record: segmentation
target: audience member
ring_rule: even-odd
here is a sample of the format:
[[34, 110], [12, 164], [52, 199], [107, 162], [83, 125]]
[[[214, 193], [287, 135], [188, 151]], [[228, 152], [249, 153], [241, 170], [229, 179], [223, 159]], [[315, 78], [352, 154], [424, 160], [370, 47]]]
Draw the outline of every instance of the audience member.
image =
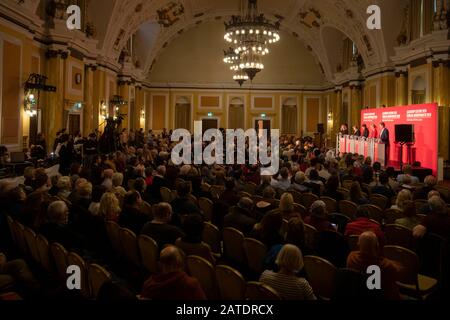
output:
[[283, 300], [316, 300], [316, 298], [311, 287], [306, 279], [297, 277], [297, 273], [302, 270], [304, 266], [302, 253], [299, 248], [293, 245], [287, 244], [282, 248], [277, 257], [276, 262], [279, 268], [279, 272], [276, 272], [268, 270], [264, 271], [260, 278], [260, 282], [261, 282], [271, 287], [280, 294]]

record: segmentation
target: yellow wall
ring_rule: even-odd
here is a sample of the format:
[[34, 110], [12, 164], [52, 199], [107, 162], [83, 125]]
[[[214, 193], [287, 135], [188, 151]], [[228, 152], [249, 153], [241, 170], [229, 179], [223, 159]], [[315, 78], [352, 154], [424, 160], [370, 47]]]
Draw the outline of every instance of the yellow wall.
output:
[[[212, 113], [214, 119], [218, 119], [220, 128], [228, 128], [228, 110], [231, 100], [238, 98], [244, 102], [245, 118], [245, 129], [254, 128], [256, 120], [261, 118], [262, 113], [266, 115], [266, 119], [271, 120], [273, 129], [280, 129], [281, 123], [281, 111], [283, 102], [289, 99], [297, 100], [298, 124], [298, 133], [314, 133], [317, 129], [316, 124], [320, 122], [327, 126], [327, 108], [326, 99], [329, 95], [321, 92], [315, 93], [280, 91], [270, 91], [260, 90], [256, 91], [224, 90], [179, 90], [150, 89], [145, 89], [147, 96], [147, 113], [146, 120], [149, 124], [146, 129], [162, 130], [162, 128], [174, 129], [175, 117], [175, 105], [180, 99], [190, 101], [191, 107], [192, 129], [193, 122], [208, 118], [208, 113]], [[305, 103], [309, 106], [305, 111]], [[310, 121], [316, 118], [318, 122]]]
[[[100, 66], [95, 69], [86, 68], [83, 61], [68, 55], [67, 59], [60, 55], [52, 58], [46, 58], [47, 47], [33, 40], [33, 36], [27, 32], [3, 22], [0, 26], [2, 82], [0, 137], [0, 144], [7, 144], [10, 150], [20, 150], [28, 140], [30, 121], [23, 108], [24, 93], [23, 85], [31, 73], [40, 73], [49, 77], [48, 84], [57, 86], [57, 93], [41, 93], [40, 106], [42, 117], [41, 131], [47, 134], [48, 145], [52, 145], [56, 132], [66, 126], [67, 114], [72, 111], [73, 102], [84, 102], [84, 108], [80, 113], [83, 118], [83, 134], [86, 135], [103, 123], [101, 115], [101, 102], [107, 103], [117, 93], [130, 103], [130, 90], [135, 90], [135, 106], [133, 111], [128, 105], [121, 106], [120, 113], [127, 114], [123, 127], [134, 129], [143, 128], [158, 131], [163, 128], [174, 129], [175, 115], [175, 104], [180, 97], [186, 99], [192, 104], [192, 123], [206, 117], [210, 112], [218, 119], [220, 127], [228, 128], [228, 110], [231, 99], [239, 98], [244, 102], [244, 117], [245, 129], [254, 127], [254, 122], [264, 113], [272, 122], [272, 128], [280, 128], [282, 121], [282, 103], [288, 99], [296, 101], [298, 115], [297, 134], [311, 134], [316, 130], [316, 123], [324, 123], [331, 142], [341, 123], [359, 124], [361, 107], [379, 108], [383, 105], [390, 106], [412, 103], [412, 87], [416, 78], [422, 75], [426, 84], [426, 103], [437, 102], [440, 107], [439, 131], [440, 137], [440, 154], [445, 160], [449, 159], [450, 107], [450, 71], [447, 65], [429, 62], [419, 66], [406, 68], [407, 74], [402, 76], [396, 76], [392, 72], [373, 76], [361, 83], [360, 90], [347, 84], [343, 88], [314, 92], [263, 90], [173, 89], [156, 89], [144, 88], [140, 90], [130, 83], [118, 85], [117, 73]], [[75, 84], [75, 73], [80, 73], [83, 81], [79, 84]], [[343, 110], [344, 99], [348, 100], [348, 110]], [[145, 108], [145, 119], [141, 119], [141, 109]], [[329, 110], [333, 117], [329, 123], [327, 116]]]

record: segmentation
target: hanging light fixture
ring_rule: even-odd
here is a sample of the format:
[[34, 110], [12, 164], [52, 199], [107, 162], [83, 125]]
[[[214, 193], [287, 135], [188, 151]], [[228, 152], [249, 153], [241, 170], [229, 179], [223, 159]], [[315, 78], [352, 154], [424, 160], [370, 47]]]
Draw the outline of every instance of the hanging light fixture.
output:
[[[263, 57], [269, 54], [269, 45], [276, 43], [280, 40], [279, 30], [280, 24], [279, 22], [274, 23], [266, 19], [264, 15], [258, 13], [257, 0], [247, 0], [247, 7], [242, 6], [241, 11], [241, 16], [233, 16], [231, 20], [225, 24], [225, 33], [224, 38], [227, 43], [234, 47], [234, 53], [239, 56], [239, 70], [245, 73], [251, 81], [257, 74], [264, 69], [264, 65], [262, 61]], [[228, 64], [227, 54], [231, 55], [230, 51], [226, 51], [226, 56], [224, 60]]]
[[230, 70], [234, 72], [233, 80], [234, 80], [239, 83], [240, 86], [249, 79], [248, 75], [240, 68], [241, 62], [241, 57], [239, 53], [236, 53], [236, 50], [231, 47], [226, 51], [223, 52], [225, 56], [223, 60], [227, 65], [229, 65]]

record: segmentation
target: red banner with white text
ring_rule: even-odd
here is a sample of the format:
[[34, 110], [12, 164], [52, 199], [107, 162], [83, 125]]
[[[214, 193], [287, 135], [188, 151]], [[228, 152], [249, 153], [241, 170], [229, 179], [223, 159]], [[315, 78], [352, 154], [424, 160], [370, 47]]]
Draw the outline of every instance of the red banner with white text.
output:
[[[414, 125], [415, 141], [410, 150], [410, 163], [420, 162], [422, 167], [432, 169], [434, 175], [437, 175], [438, 165], [438, 108], [437, 104], [423, 104], [419, 105], [415, 105], [376, 109], [370, 109], [362, 110], [361, 115], [362, 124], [366, 124], [370, 131], [372, 131], [372, 124], [376, 125], [378, 136], [381, 134], [380, 123], [384, 122], [389, 131], [390, 139], [389, 164], [395, 167], [400, 164], [400, 145], [396, 144], [395, 129], [395, 125], [408, 124]], [[407, 163], [408, 157], [408, 150], [407, 146], [403, 146], [403, 163]]]

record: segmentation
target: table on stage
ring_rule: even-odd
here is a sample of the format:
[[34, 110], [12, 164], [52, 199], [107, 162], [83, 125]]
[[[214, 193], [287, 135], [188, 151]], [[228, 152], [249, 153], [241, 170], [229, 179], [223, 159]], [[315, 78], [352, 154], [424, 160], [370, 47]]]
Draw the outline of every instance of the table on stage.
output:
[[378, 141], [380, 139], [366, 138], [348, 135], [337, 135], [337, 155], [340, 156], [345, 153], [355, 153], [360, 155], [364, 155], [364, 157], [371, 157], [372, 161], [379, 162], [383, 165], [385, 162], [385, 151], [386, 145]]

